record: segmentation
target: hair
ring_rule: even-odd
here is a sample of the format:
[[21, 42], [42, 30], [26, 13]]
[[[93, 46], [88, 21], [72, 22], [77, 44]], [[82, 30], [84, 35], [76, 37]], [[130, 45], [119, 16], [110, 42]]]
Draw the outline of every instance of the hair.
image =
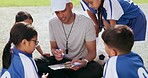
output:
[[102, 38], [105, 44], [109, 46], [110, 47], [118, 49], [120, 51], [129, 53], [131, 50], [134, 43], [134, 35], [132, 29], [127, 26], [121, 25], [117, 25], [114, 27], [112, 27], [106, 30], [102, 33]]
[[21, 12], [18, 12], [15, 18], [15, 22], [21, 22], [27, 19], [31, 19], [33, 23], [33, 19], [32, 16], [28, 13], [23, 11], [19, 11]]
[[103, 6], [104, 0], [101, 0], [101, 4], [99, 8], [98, 9], [98, 14], [97, 12], [99, 26], [99, 31], [101, 31], [104, 26], [103, 27], [103, 22], [102, 18], [103, 14], [102, 11], [103, 13]]
[[9, 41], [8, 42], [5, 46], [3, 52], [2, 58], [3, 62], [2, 63], [4, 68], [8, 69], [10, 65], [11, 61], [11, 56], [12, 58], [11, 54], [12, 54], [10, 47], [11, 49], [11, 43], [12, 43], [16, 46], [18, 46], [21, 42], [24, 38], [25, 39], [29, 41], [35, 36], [37, 36], [37, 32], [34, 28], [34, 27], [29, 24], [21, 22], [17, 23], [16, 22], [12, 28], [11, 28]]

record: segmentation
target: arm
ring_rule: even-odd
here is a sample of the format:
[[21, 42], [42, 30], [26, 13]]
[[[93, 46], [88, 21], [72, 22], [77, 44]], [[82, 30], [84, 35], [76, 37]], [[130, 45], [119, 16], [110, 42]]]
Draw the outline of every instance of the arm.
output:
[[115, 26], [116, 24], [116, 20], [109, 20], [110, 23], [109, 23], [104, 19], [103, 18], [103, 23], [106, 29], [110, 28], [111, 26]]
[[103, 18], [103, 23], [106, 29], [108, 29], [110, 26], [110, 24], [104, 19]]
[[37, 45], [36, 49], [37, 49], [38, 52], [42, 55], [43, 55], [43, 52], [40, 46], [41, 45]]
[[50, 53], [44, 53], [39, 44], [36, 48], [39, 53], [43, 56], [50, 57]]
[[86, 58], [89, 62], [93, 60], [94, 60], [94, 59], [96, 56], [96, 40], [92, 41], [88, 41], [86, 42], [86, 46], [88, 50], [88, 54], [85, 56], [85, 60]]
[[99, 30], [98, 26], [99, 24], [95, 14], [93, 13], [89, 10], [87, 10], [87, 13], [89, 16], [93, 21], [95, 26], [96, 32], [96, 37], [98, 37]]
[[58, 48], [56, 41], [50, 41], [51, 48], [51, 52], [52, 51]]
[[108, 20], [110, 21], [110, 26], [115, 26], [116, 24], [116, 20], [110, 19], [112, 20]]
[[[79, 60], [79, 59], [74, 59], [72, 60], [72, 63], [77, 62], [81, 63], [81, 65], [78, 66], [75, 66], [70, 69], [76, 70], [75, 71], [83, 67], [85, 67], [87, 65], [88, 62], [93, 61], [96, 56], [96, 40], [93, 41], [88, 41], [86, 42], [86, 46], [88, 50], [88, 54], [82, 59], [82, 60]], [[83, 59], [86, 59], [86, 60], [83, 60]], [[87, 60], [87, 61], [86, 61]]]

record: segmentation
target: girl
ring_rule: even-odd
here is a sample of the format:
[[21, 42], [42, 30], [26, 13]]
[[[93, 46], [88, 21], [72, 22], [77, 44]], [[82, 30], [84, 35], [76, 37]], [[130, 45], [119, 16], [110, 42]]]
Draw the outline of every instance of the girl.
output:
[[[146, 22], [147, 24], [146, 18], [144, 14], [141, 9], [130, 0], [81, 0], [81, 3], [84, 10], [88, 10], [88, 13], [94, 22], [96, 26], [100, 26], [101, 28], [102, 24], [101, 26], [99, 25], [103, 22], [104, 25], [107, 30], [110, 26], [115, 26], [117, 24], [121, 24], [129, 26], [133, 31], [134, 33], [134, 37], [135, 41], [140, 41], [145, 40], [146, 30]], [[100, 17], [99, 23], [97, 20], [94, 14], [92, 13], [98, 13], [98, 20]], [[104, 19], [102, 22], [101, 20], [103, 15]]]
[[[15, 18], [15, 22], [23, 22], [21, 21], [31, 24], [33, 23], [33, 19], [31, 15], [28, 13], [23, 11], [19, 11], [21, 12], [18, 12]], [[51, 57], [50, 56], [50, 54], [48, 53], [44, 53], [41, 48], [39, 44], [36, 46], [37, 51], [43, 56]]]
[[[37, 32], [34, 28], [34, 27], [29, 24], [22, 22], [18, 23], [16, 23], [12, 28], [10, 32], [10, 37], [8, 42], [5, 46], [4, 51], [3, 49], [2, 61], [3, 59], [2, 66], [3, 64], [2, 74], [1, 78], [38, 78], [38, 74], [37, 73], [38, 71], [35, 63], [31, 56], [36, 46], [37, 44], [38, 46], [39, 41], [37, 40], [37, 36], [38, 36]], [[14, 46], [12, 50], [10, 49], [12, 42], [14, 45]]]

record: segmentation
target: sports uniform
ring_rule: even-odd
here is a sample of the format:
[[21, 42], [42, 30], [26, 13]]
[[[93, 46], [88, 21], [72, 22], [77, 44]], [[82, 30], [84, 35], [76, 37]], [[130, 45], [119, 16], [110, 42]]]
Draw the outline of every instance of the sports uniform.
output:
[[[108, 21], [112, 19], [112, 20], [116, 20], [117, 25], [118, 24], [121, 24], [129, 26], [133, 30], [134, 34], [135, 41], [140, 41], [145, 40], [146, 31], [146, 27], [147, 23], [146, 18], [144, 14], [141, 9], [130, 0], [104, 0], [103, 6], [103, 10], [102, 12], [104, 19]], [[81, 0], [81, 4], [83, 9], [86, 10], [88, 9], [89, 10], [94, 13], [97, 13], [97, 10], [95, 10], [88, 6], [89, 5], [85, 2], [83, 1], [85, 0]]]
[[8, 70], [4, 68], [3, 67], [1, 78], [38, 78], [38, 76], [37, 71], [38, 71], [35, 63], [31, 56], [31, 54], [26, 54], [26, 53], [19, 50], [15, 47], [11, 50], [13, 50], [12, 56], [11, 63], [8, 69]]
[[111, 57], [106, 63], [105, 65], [103, 78], [148, 78], [148, 71], [145, 69], [144, 64], [142, 59], [138, 54], [131, 52], [132, 53], [122, 55], [116, 56]]

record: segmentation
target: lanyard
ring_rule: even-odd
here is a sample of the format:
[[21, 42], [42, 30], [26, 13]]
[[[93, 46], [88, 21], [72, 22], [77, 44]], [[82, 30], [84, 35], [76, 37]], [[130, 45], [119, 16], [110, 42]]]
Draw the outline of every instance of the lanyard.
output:
[[62, 24], [62, 25], [66, 39], [66, 51], [65, 49], [67, 55], [68, 53], [68, 40], [70, 36], [72, 29], [74, 25], [75, 19], [75, 13], [74, 16], [74, 20], [71, 27], [67, 37], [66, 33], [63, 23]]

